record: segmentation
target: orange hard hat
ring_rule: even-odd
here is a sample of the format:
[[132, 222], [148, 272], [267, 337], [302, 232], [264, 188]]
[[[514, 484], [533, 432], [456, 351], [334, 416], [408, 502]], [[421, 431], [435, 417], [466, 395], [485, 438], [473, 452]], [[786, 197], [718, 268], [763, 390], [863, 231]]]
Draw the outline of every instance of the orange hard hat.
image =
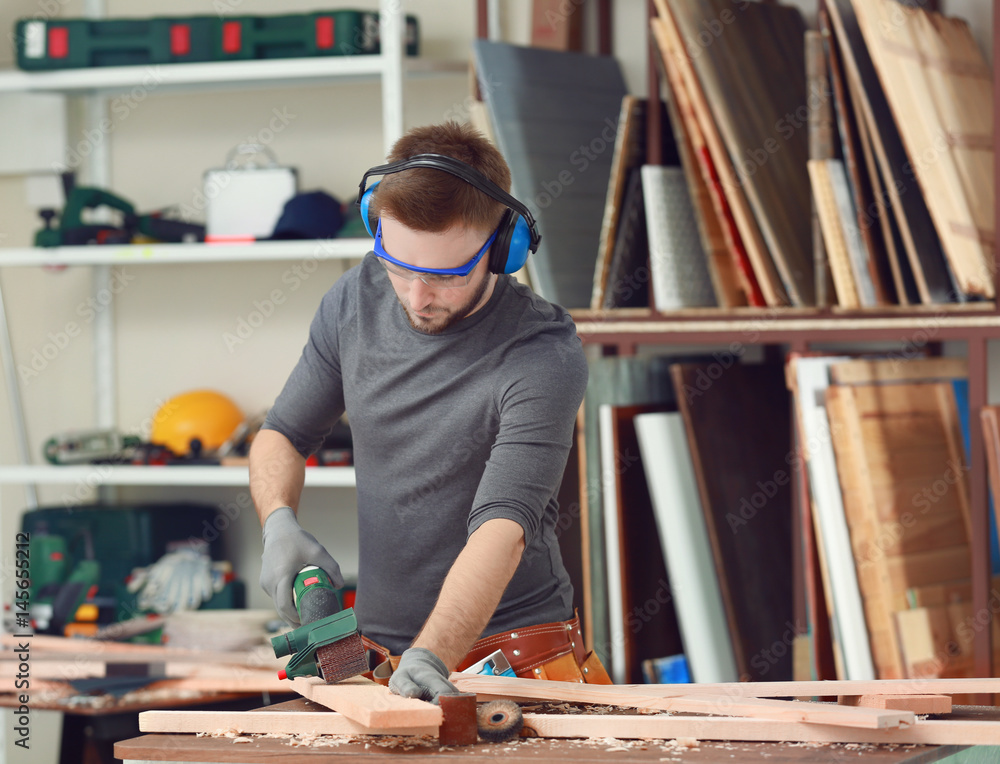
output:
[[178, 455], [189, 454], [192, 440], [199, 440], [204, 451], [214, 451], [224, 443], [244, 420], [244, 415], [236, 404], [224, 394], [210, 390], [196, 390], [183, 393], [172, 398], [162, 405], [154, 417], [150, 439], [153, 444], [165, 446]]

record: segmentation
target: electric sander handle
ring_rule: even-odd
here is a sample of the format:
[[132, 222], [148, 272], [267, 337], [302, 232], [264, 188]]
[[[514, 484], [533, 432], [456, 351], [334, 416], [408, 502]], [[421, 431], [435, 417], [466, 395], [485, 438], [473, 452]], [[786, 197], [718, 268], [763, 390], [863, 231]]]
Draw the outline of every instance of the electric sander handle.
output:
[[328, 574], [323, 570], [315, 566], [306, 566], [298, 574], [294, 583], [294, 600], [300, 623], [304, 625], [318, 621], [337, 613], [342, 609], [340, 601], [335, 588]]

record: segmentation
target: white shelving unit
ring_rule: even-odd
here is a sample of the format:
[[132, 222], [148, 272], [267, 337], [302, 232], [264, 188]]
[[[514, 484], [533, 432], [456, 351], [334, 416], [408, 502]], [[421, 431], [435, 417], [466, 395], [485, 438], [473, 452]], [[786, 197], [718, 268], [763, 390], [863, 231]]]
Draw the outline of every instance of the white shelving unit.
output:
[[[103, 465], [70, 466], [34, 465], [0, 467], [0, 484], [41, 483], [55, 485], [120, 486], [150, 486], [165, 485], [246, 487], [248, 483], [248, 468], [237, 466], [157, 466]], [[306, 486], [321, 487], [351, 487], [355, 485], [354, 467], [307, 467], [306, 472]]]
[[[0, 92], [37, 92], [60, 93], [84, 99], [87, 129], [94, 129], [107, 117], [109, 98], [142, 86], [149, 94], [314, 85], [363, 80], [380, 81], [382, 97], [382, 134], [386, 152], [403, 132], [403, 78], [465, 74], [467, 62], [403, 58], [403, 19], [398, 0], [380, 0], [382, 50], [380, 54], [342, 57], [97, 68], [34, 73], [18, 71], [0, 72]], [[93, 291], [95, 295], [109, 284], [114, 266], [225, 263], [300, 260], [360, 259], [370, 248], [370, 239], [334, 239], [328, 240], [266, 242], [242, 244], [157, 244], [39, 248], [0, 248], [0, 267], [87, 266], [93, 269]], [[181, 466], [59, 466], [31, 464], [11, 342], [0, 287], [0, 357], [5, 369], [21, 465], [0, 467], [0, 484], [23, 484], [33, 505], [35, 484], [83, 484], [99, 486], [248, 486], [248, 470], [244, 467]], [[113, 309], [102, 311], [94, 323], [94, 366], [98, 428], [114, 428], [117, 422]], [[318, 467], [306, 469], [306, 486], [347, 487], [355, 485], [353, 468]], [[86, 183], [109, 188], [111, 175], [108, 147], [102, 143], [88, 158]], [[87, 14], [98, 18], [103, 15], [103, 0], [86, 0]]]

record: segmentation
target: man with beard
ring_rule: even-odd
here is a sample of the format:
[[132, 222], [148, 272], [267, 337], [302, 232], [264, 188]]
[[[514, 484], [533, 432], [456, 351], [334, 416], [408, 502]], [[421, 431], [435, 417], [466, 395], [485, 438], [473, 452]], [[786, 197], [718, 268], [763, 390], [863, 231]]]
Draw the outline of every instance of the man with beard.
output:
[[[251, 490], [263, 527], [262, 586], [287, 622], [298, 624], [291, 594], [294, 577], [304, 566], [316, 565], [342, 585], [339, 566], [317, 539], [299, 526], [295, 513], [303, 484], [305, 461], [343, 413], [348, 415], [353, 437], [359, 525], [359, 567], [355, 611], [365, 644], [394, 668], [389, 687], [399, 694], [431, 700], [454, 689], [447, 677], [500, 649], [518, 675], [577, 681], [608, 681], [596, 656], [585, 652], [556, 535], [557, 495], [571, 443], [574, 422], [587, 383], [587, 366], [573, 322], [565, 310], [547, 302], [512, 278], [540, 239], [528, 208], [509, 195], [510, 172], [498, 150], [470, 127], [450, 123], [411, 130], [392, 147], [388, 165], [373, 168], [362, 178], [359, 202], [375, 248], [327, 292], [311, 325], [308, 343], [251, 449]], [[372, 174], [383, 179], [366, 189]]]

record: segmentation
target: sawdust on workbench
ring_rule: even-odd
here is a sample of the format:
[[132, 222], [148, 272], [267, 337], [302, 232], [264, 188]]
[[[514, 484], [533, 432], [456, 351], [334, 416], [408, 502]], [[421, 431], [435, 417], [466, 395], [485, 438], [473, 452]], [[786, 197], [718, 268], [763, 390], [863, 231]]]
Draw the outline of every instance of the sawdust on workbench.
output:
[[[350, 744], [362, 744], [367, 748], [381, 748], [405, 751], [416, 749], [462, 750], [454, 747], [440, 745], [438, 739], [432, 736], [365, 735], [352, 734], [328, 735], [313, 733], [246, 733], [235, 727], [210, 733], [197, 733], [197, 737], [212, 737], [231, 738], [235, 744], [251, 742], [255, 739], [273, 739], [286, 741], [290, 747], [334, 747]], [[693, 738], [661, 739], [626, 739], [604, 737], [600, 738], [560, 738], [560, 742], [566, 746], [602, 750], [608, 753], [642, 750], [658, 750], [665, 755], [660, 758], [660, 762], [683, 762], [683, 753], [702, 750], [702, 742]], [[551, 701], [520, 705], [523, 713], [564, 714], [593, 714], [686, 716], [657, 710]], [[831, 751], [841, 750], [855, 752], [860, 756], [875, 751], [910, 750], [921, 747], [914, 744], [881, 744], [802, 742], [782, 742], [777, 745], [789, 748], [824, 749]], [[526, 749], [553, 738], [533, 737], [522, 737], [505, 743], [480, 743], [491, 746], [496, 755]], [[705, 741], [705, 745], [715, 750], [750, 753], [758, 751], [759, 744], [721, 741]]]

